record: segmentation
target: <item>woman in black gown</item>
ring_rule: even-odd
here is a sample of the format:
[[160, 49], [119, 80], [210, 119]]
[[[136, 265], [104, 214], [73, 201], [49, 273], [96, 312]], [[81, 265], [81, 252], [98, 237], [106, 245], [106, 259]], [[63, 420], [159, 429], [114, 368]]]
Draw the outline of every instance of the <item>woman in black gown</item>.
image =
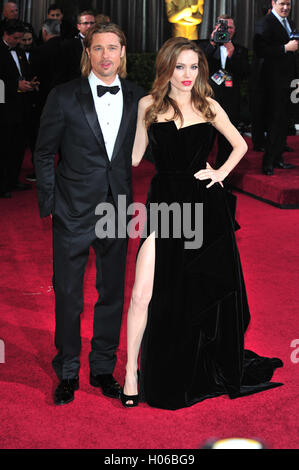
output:
[[[281, 360], [261, 357], [250, 351], [244, 349], [244, 336], [250, 317], [239, 256], [234, 233], [234, 222], [231, 216], [222, 182], [246, 153], [247, 145], [218, 103], [211, 98], [211, 90], [208, 84], [208, 67], [205, 57], [195, 43], [184, 38], [171, 38], [162, 47], [157, 56], [156, 77], [151, 94], [140, 100], [132, 165], [138, 165], [149, 143], [157, 172], [151, 182], [147, 203], [147, 228], [151, 220], [153, 203], [179, 204], [181, 208], [187, 203], [191, 206], [196, 232], [203, 231], [203, 244], [187, 249], [185, 232], [178, 238], [170, 231], [169, 238], [164, 238], [159, 226], [149, 231], [147, 237], [143, 237], [138, 251], [135, 280], [127, 320], [127, 355], [126, 376], [121, 399], [125, 407], [137, 406], [139, 399], [157, 408], [176, 409], [189, 406], [204, 399], [226, 394], [233, 398], [272, 388], [281, 384], [269, 382], [275, 369], [282, 366]], [[206, 162], [214, 141], [215, 128], [228, 139], [233, 149], [227, 161], [216, 171]], [[196, 225], [196, 208], [202, 202], [203, 213], [201, 226]], [[141, 350], [139, 379], [137, 372], [140, 344]]]

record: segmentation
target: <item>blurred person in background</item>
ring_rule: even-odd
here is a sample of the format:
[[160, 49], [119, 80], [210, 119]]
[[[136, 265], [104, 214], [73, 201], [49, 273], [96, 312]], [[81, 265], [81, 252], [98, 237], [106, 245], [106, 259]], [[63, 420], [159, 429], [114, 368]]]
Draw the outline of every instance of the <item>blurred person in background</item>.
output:
[[65, 67], [63, 59], [62, 46], [62, 40], [60, 32], [61, 28], [61, 25], [59, 21], [52, 19], [47, 19], [42, 26], [42, 30], [43, 44], [39, 46], [32, 51], [31, 66], [37, 76], [40, 83], [39, 92], [39, 103], [40, 113], [41, 113], [49, 93], [58, 83], [63, 83], [65, 74]]
[[78, 14], [77, 21], [77, 28], [79, 33], [76, 37], [71, 39], [64, 42], [63, 46], [64, 64], [65, 62], [66, 76], [65, 81], [71, 80], [77, 78], [81, 76], [81, 61], [82, 55], [84, 48], [84, 39], [89, 28], [95, 25], [96, 22], [94, 14], [92, 11], [84, 11]]
[[[21, 21], [19, 17], [19, 10], [17, 4], [13, 2], [8, 2], [4, 4], [3, 11], [3, 20], [0, 21], [0, 35], [2, 35], [4, 31], [4, 26], [7, 21], [12, 20], [17, 20]], [[33, 37], [36, 42], [37, 38], [32, 25], [30, 23], [24, 22], [23, 21], [24, 26], [29, 29], [32, 33]]]
[[[31, 152], [32, 158], [32, 166], [34, 170], [34, 162], [33, 159], [39, 126], [39, 120], [40, 116], [38, 107], [39, 99], [39, 85], [33, 92], [27, 95], [28, 102], [27, 111], [27, 116], [25, 120], [26, 128], [26, 141], [29, 148]], [[37, 46], [35, 44], [32, 32], [25, 26], [25, 32], [23, 37], [20, 41], [20, 48], [24, 51], [31, 71], [31, 75], [34, 76], [34, 72], [31, 65], [32, 59], [32, 53]], [[26, 179], [31, 182], [36, 181], [36, 177], [34, 171], [26, 176]]]
[[95, 17], [96, 23], [109, 23], [111, 21], [109, 16], [106, 15], [102, 13], [101, 14], [97, 14]]
[[31, 185], [20, 183], [19, 178], [25, 151], [26, 143], [25, 125], [28, 108], [28, 94], [33, 92], [38, 86], [36, 79], [32, 77], [25, 53], [19, 46], [20, 42], [24, 35], [25, 31], [23, 23], [17, 20], [9, 20], [5, 23], [2, 39], [0, 39], [0, 80], [4, 81], [5, 89], [5, 102], [0, 105], [1, 142], [2, 146], [0, 162], [0, 197], [6, 198], [11, 197], [11, 191], [18, 191], [30, 189]]
[[256, 25], [253, 43], [255, 55], [260, 61], [261, 65], [257, 71], [256, 78], [257, 85], [263, 89], [265, 114], [267, 117], [267, 134], [265, 142], [265, 151], [263, 156], [262, 169], [263, 174], [270, 176], [274, 174], [274, 168], [289, 170], [296, 167], [292, 164], [285, 162], [282, 155], [285, 149], [290, 114], [291, 102], [290, 98], [291, 92], [291, 84], [292, 80], [298, 77], [296, 58], [296, 52], [298, 49], [298, 41], [290, 38], [291, 32], [295, 29], [295, 25], [289, 18], [291, 10], [292, 4], [291, 0], [272, 0], [272, 9], [270, 13], [261, 18]]
[[[66, 39], [70, 39], [74, 37], [78, 34], [78, 31], [76, 27], [70, 22], [64, 18], [64, 14], [62, 8], [56, 3], [52, 3], [48, 8], [48, 10], [47, 19], [54, 20], [58, 21], [60, 24], [60, 35], [63, 40]], [[42, 30], [41, 29], [39, 36], [39, 42], [42, 44], [43, 40]]]

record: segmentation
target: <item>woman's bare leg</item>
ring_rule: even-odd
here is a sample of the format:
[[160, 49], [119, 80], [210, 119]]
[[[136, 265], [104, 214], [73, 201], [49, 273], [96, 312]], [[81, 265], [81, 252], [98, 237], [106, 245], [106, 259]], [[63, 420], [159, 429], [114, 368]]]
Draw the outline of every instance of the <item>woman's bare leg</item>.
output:
[[[155, 232], [153, 232], [146, 240], [143, 244], [138, 255], [136, 266], [135, 280], [132, 292], [127, 318], [127, 355], [126, 376], [123, 391], [124, 395], [137, 395], [138, 391], [138, 385], [137, 374], [139, 350], [147, 321], [148, 306], [152, 295], [155, 261]], [[128, 400], [126, 404], [132, 404], [132, 400]]]

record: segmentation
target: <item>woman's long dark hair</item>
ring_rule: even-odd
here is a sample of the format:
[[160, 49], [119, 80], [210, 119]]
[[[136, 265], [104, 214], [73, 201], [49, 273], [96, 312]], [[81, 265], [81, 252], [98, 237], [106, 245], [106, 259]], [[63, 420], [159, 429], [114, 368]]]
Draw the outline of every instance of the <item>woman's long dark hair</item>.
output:
[[173, 37], [165, 42], [158, 53], [156, 60], [156, 77], [152, 89], [150, 93], [153, 98], [153, 104], [146, 110], [145, 117], [145, 124], [147, 128], [152, 123], [157, 121], [158, 114], [163, 114], [167, 112], [169, 108], [173, 108], [174, 112], [173, 119], [179, 118], [183, 126], [183, 116], [175, 100], [169, 97], [169, 93], [171, 88], [170, 81], [176, 66], [178, 57], [181, 52], [185, 50], [193, 50], [198, 56], [198, 60], [199, 70], [193, 87], [191, 93], [191, 99], [195, 109], [201, 112], [206, 121], [212, 121], [215, 117], [207, 98], [213, 95], [213, 91], [208, 82], [209, 74], [208, 64], [204, 54], [198, 45], [194, 42], [182, 37]]

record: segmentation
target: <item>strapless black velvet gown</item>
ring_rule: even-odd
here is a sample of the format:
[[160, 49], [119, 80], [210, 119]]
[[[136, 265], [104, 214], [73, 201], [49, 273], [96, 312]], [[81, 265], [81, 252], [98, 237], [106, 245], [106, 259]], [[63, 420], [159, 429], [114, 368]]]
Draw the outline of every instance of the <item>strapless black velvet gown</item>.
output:
[[283, 365], [280, 359], [261, 357], [250, 351], [244, 349], [244, 334], [250, 321], [250, 317], [240, 261], [235, 239], [234, 227], [225, 192], [218, 183], [207, 189], [208, 180], [200, 181], [193, 176], [199, 169], [204, 169], [213, 144], [215, 133], [212, 125], [205, 122], [178, 129], [173, 121], [152, 124], [149, 129], [149, 143], [157, 172], [151, 182], [147, 200], [148, 220], [150, 216], [149, 203], [203, 202], [203, 245], [197, 249], [185, 249], [184, 238], [156, 238], [155, 269], [153, 293], [149, 308], [147, 325], [141, 348], [140, 375], [140, 390], [141, 400], [154, 407], [169, 409], [183, 408], [205, 399], [225, 394], [233, 398], [276, 387], [283, 384], [269, 382], [276, 367]]

